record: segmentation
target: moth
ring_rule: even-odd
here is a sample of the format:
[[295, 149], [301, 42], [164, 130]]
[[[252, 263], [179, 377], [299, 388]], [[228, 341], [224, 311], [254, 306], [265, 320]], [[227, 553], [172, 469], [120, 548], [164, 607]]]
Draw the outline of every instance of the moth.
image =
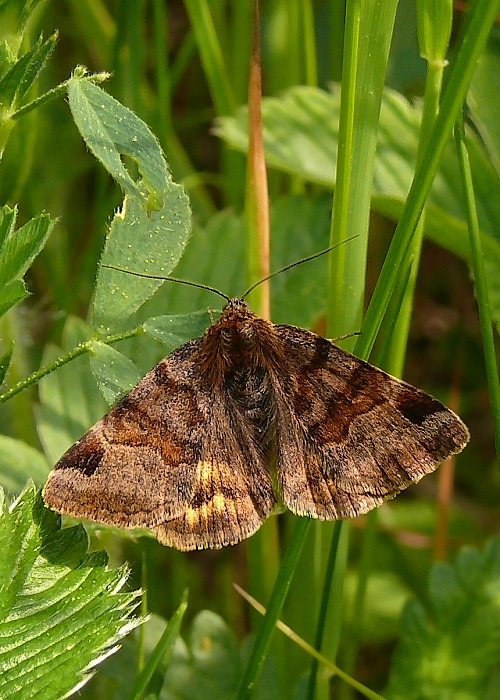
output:
[[325, 520], [352, 518], [368, 512], [435, 469], [440, 462], [463, 449], [470, 437], [462, 420], [437, 399], [363, 361], [311, 331], [289, 325], [276, 325], [255, 315], [243, 298], [228, 299], [221, 315], [201, 337], [184, 344], [161, 361], [116, 406], [64, 454], [51, 473], [42, 493], [46, 504], [61, 513], [123, 528], [149, 528], [162, 544], [182, 550], [213, 548], [236, 544], [255, 533], [280, 501], [294, 514]]

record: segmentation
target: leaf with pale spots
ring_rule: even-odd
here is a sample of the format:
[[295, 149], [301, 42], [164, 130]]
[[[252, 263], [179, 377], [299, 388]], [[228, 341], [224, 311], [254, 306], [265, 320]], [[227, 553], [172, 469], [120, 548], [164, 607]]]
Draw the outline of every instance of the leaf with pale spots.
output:
[[[182, 186], [173, 182], [159, 142], [143, 121], [89, 80], [75, 76], [70, 82], [68, 89], [69, 101], [74, 119], [88, 147], [124, 191], [126, 195], [121, 208], [114, 216], [106, 240], [101, 260], [102, 264], [164, 276], [169, 274], [180, 259], [190, 233], [191, 219], [188, 199]], [[127, 275], [125, 282], [123, 273], [101, 267], [98, 273], [93, 309], [94, 326], [103, 334], [122, 328], [130, 317], [162, 284], [161, 280], [153, 280]], [[122, 161], [123, 156], [133, 159], [141, 176], [135, 180]]]

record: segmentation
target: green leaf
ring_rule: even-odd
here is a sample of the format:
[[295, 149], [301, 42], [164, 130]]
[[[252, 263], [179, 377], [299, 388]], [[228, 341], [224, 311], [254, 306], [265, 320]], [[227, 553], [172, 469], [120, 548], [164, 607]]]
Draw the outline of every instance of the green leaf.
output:
[[[162, 276], [168, 275], [177, 263], [181, 256], [188, 239], [190, 228], [190, 215], [187, 199], [183, 189], [169, 180], [166, 192], [165, 204], [160, 211], [153, 211], [148, 215], [143, 206], [136, 198], [126, 197], [122, 211], [117, 213], [112, 222], [101, 261], [101, 265], [113, 265], [133, 272], [155, 274]], [[94, 325], [102, 332], [107, 332], [120, 326], [163, 284], [162, 280], [146, 278], [100, 267], [97, 279], [93, 313]]]
[[40, 496], [33, 487], [28, 487], [9, 509], [1, 493], [2, 508], [0, 518], [0, 667], [0, 697], [19, 700], [36, 697], [55, 700], [69, 694], [84, 684], [97, 664], [119, 648], [119, 641], [142, 621], [131, 615], [138, 604], [139, 591], [120, 593], [127, 578], [127, 569], [108, 570], [107, 557], [103, 552], [87, 553], [87, 538], [82, 527], [60, 529], [60, 519], [58, 515], [44, 508]]
[[[71, 111], [76, 124], [89, 149], [116, 181], [126, 194], [142, 199], [146, 205], [149, 201], [149, 210], [160, 209], [164, 202], [165, 188], [169, 175], [167, 165], [163, 157], [159, 142], [144, 122], [131, 111], [109, 95], [87, 78], [73, 77], [68, 83], [68, 94]], [[132, 178], [121, 159], [122, 155], [130, 157], [137, 165], [143, 179], [137, 182]]]
[[[266, 127], [265, 134], [266, 158], [271, 166], [333, 189], [338, 141], [338, 121], [340, 110], [340, 90], [335, 86], [330, 94], [316, 88], [296, 87], [286, 91], [282, 97], [264, 99], [263, 112]], [[386, 89], [382, 102], [373, 189], [375, 198], [387, 197], [404, 202], [413, 175], [416, 157], [421, 109], [419, 104], [412, 105], [397, 92]], [[455, 154], [451, 142], [437, 174], [428, 203], [437, 206], [453, 216], [465, 227], [461, 187]], [[476, 163], [474, 170], [479, 176], [484, 169], [483, 178], [477, 182], [482, 228], [493, 235], [497, 233], [496, 223], [500, 214], [500, 201], [492, 201], [491, 193], [498, 190], [498, 182], [492, 178], [492, 170], [486, 154], [476, 139], [469, 138]], [[236, 118], [225, 118], [219, 121], [219, 134], [234, 147], [243, 150], [247, 143], [246, 111], [242, 109]]]
[[482, 553], [468, 546], [461, 549], [454, 566], [438, 563], [432, 567], [429, 582], [430, 609], [426, 609], [419, 601], [411, 600], [404, 609], [401, 627], [401, 641], [396, 651], [386, 696], [391, 700], [419, 700], [449, 698], [456, 700], [474, 700], [486, 696], [486, 690], [497, 667], [500, 656], [500, 538], [493, 538], [487, 543]]
[[[54, 464], [69, 447], [94, 423], [105, 413], [107, 407], [92, 376], [87, 356], [82, 356], [65, 365], [41, 380], [39, 385], [40, 403], [36, 415], [37, 432], [50, 464]], [[82, 342], [87, 341], [92, 330], [80, 319], [69, 317], [63, 330], [62, 347], [47, 346], [40, 365], [45, 366], [72, 350]]]
[[26, 298], [30, 295], [23, 280], [21, 279], [10, 281], [0, 289], [0, 316], [4, 315], [12, 307]]
[[4, 382], [7, 372], [9, 368], [12, 356], [12, 349], [3, 354], [0, 358], [0, 385]]
[[[76, 123], [88, 147], [123, 189], [126, 194], [122, 208], [113, 218], [100, 264], [124, 268], [132, 272], [168, 275], [180, 258], [189, 237], [191, 218], [188, 199], [181, 185], [173, 183], [158, 141], [143, 121], [89, 80], [75, 77], [70, 81], [68, 89], [70, 106]], [[130, 275], [101, 267], [98, 274], [93, 311], [94, 324], [102, 334], [121, 326], [162, 285], [162, 281]], [[135, 181], [122, 161], [122, 156], [133, 159], [142, 178]]]
[[112, 405], [129, 392], [141, 377], [141, 373], [133, 362], [124, 355], [110, 346], [100, 342], [96, 341], [92, 343], [92, 353], [90, 356], [90, 363], [92, 371], [101, 392], [108, 405]]
[[208, 327], [212, 321], [212, 315], [207, 311], [199, 311], [191, 314], [181, 314], [170, 316], [159, 316], [148, 319], [143, 325], [144, 331], [152, 337], [160, 341], [171, 348], [175, 348], [189, 341], [202, 335]]
[[34, 259], [44, 247], [53, 225], [49, 215], [45, 214], [38, 215], [17, 230], [14, 229], [17, 211], [5, 206], [0, 211], [0, 237], [2, 242], [0, 249], [0, 288], [12, 280], [22, 277], [30, 266]]
[[0, 83], [0, 101], [4, 107], [8, 105], [10, 113], [18, 109], [25, 94], [31, 88], [40, 72], [43, 68], [51, 54], [55, 48], [59, 34], [55, 32], [45, 41], [40, 37], [35, 47], [22, 56], [11, 68], [3, 78]]
[[0, 486], [11, 492], [19, 492], [26, 483], [28, 479], [32, 479], [39, 486], [43, 485], [50, 470], [49, 463], [42, 453], [22, 441], [4, 435], [0, 435]]

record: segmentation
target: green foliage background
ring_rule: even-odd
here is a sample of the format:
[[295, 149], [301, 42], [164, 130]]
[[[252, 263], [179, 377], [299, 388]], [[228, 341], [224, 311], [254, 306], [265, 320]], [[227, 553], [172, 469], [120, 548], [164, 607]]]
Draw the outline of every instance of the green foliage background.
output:
[[[428, 126], [430, 103], [441, 98], [439, 52], [451, 59], [444, 85], [466, 40], [488, 32], [493, 2], [477, 2], [484, 27], [472, 28], [457, 14], [449, 46], [445, 28], [450, 4], [419, 6], [419, 51], [414, 3], [400, 2], [387, 69], [382, 54], [361, 39], [357, 56], [368, 67], [351, 128], [358, 137], [347, 169], [336, 149], [345, 143], [340, 85], [342, 50], [355, 44], [342, 2], [262, 2], [265, 147], [270, 170], [272, 270], [329, 246], [332, 197], [337, 172], [336, 197], [355, 206], [349, 234], [360, 234], [332, 266], [324, 257], [278, 277], [272, 283], [272, 320], [306, 326], [334, 336], [359, 330], [372, 291], [377, 288], [357, 350], [366, 354], [380, 325], [373, 360], [406, 378], [454, 406], [471, 428], [472, 444], [456, 460], [454, 499], [443, 497], [437, 473], [373, 514], [344, 526], [321, 522], [310, 527], [288, 514], [270, 520], [251, 541], [225, 551], [184, 554], [163, 548], [153, 538], [88, 526], [91, 549], [106, 549], [113, 567], [129, 562], [128, 592], [118, 592], [126, 571], [107, 568], [104, 554], [88, 554], [86, 537], [79, 525], [60, 530], [57, 516], [44, 511], [27, 479], [41, 486], [57, 458], [167, 351], [204, 330], [220, 303], [202, 290], [129, 277], [98, 268], [98, 261], [164, 275], [170, 273], [238, 295], [252, 282], [256, 244], [244, 220], [247, 133], [246, 108], [253, 3], [78, 0], [61, 4], [7, 0], [0, 4], [0, 118], [0, 205], [0, 321], [2, 394], [43, 366], [55, 369], [0, 405], [0, 484], [12, 498], [0, 526], [0, 583], [0, 661], [8, 658], [12, 697], [57, 697], [95, 673], [80, 693], [84, 697], [232, 698], [251, 665], [251, 648], [262, 621], [231, 588], [234, 580], [277, 614], [329, 660], [315, 667], [310, 655], [283, 637], [260, 632], [258, 646], [270, 644], [254, 698], [373, 697], [400, 698], [492, 698], [498, 696], [500, 545], [495, 537], [500, 487], [494, 447], [500, 421], [494, 362], [483, 359], [488, 341], [478, 319], [475, 296], [487, 311], [486, 322], [497, 329], [500, 318], [500, 135], [498, 129], [499, 36], [495, 29], [477, 62], [468, 96], [470, 122], [467, 138], [487, 290], [471, 281], [478, 273], [469, 237], [470, 223], [455, 144]], [[93, 609], [81, 607], [70, 645], [89, 640], [88, 653], [65, 671], [69, 686], [33, 685], [44, 665], [43, 649], [28, 632], [30, 614], [39, 615], [41, 633], [54, 635], [54, 660], [67, 651], [65, 640], [46, 620], [67, 608], [62, 601], [83, 572], [92, 572], [82, 597], [100, 589]], [[407, 196], [415, 171], [431, 171], [424, 147], [444, 148], [418, 233], [409, 249], [395, 236], [400, 261], [380, 277], [396, 286], [387, 310], [377, 282], [396, 224], [412, 206]], [[365, 21], [379, 28], [382, 45], [391, 39], [390, 3], [365, 2]], [[146, 590], [142, 611], [152, 616], [108, 660], [103, 659], [142, 618], [133, 613], [137, 588]], [[271, 594], [282, 563], [290, 566], [291, 587]], [[14, 669], [25, 652], [31, 674], [20, 687]], [[340, 682], [331, 664], [336, 664], [364, 686]], [[370, 100], [386, 77], [380, 112]], [[109, 625], [96, 623], [99, 604]], [[90, 81], [80, 66], [92, 73], [109, 72]], [[56, 575], [61, 591], [45, 583]], [[374, 141], [373, 183], [369, 157]]]

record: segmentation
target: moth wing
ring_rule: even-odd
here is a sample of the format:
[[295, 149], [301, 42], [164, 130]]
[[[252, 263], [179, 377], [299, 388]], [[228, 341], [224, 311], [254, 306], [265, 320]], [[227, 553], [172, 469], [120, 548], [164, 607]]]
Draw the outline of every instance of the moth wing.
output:
[[152, 370], [106, 415], [63, 455], [50, 474], [43, 493], [46, 504], [61, 513], [119, 527], [151, 527], [168, 517], [174, 517], [183, 511], [192, 496], [196, 462], [203, 438], [203, 429], [207, 419], [203, 404], [198, 395], [193, 357], [200, 341], [193, 341], [183, 346], [163, 360]]
[[332, 519], [352, 517], [369, 511], [436, 468], [439, 463], [451, 455], [460, 452], [469, 440], [468, 430], [458, 416], [433, 397], [342, 350], [329, 341], [309, 331], [289, 326], [275, 326], [283, 345], [283, 356], [286, 360], [287, 371], [272, 374], [277, 397], [278, 451], [278, 480], [284, 502], [292, 512], [322, 519]]
[[158, 540], [164, 544], [182, 550], [217, 548], [238, 543], [252, 534], [260, 527], [276, 505], [276, 498], [269, 475], [257, 446], [242, 431], [235, 430], [234, 416], [228, 410], [227, 396], [215, 393], [212, 397], [215, 408], [216, 420], [208, 426], [209, 435], [197, 467], [192, 498], [182, 514], [176, 518], [167, 520], [155, 528]]
[[202, 340], [195, 340], [183, 346], [167, 357], [141, 380], [111, 411], [66, 452], [50, 474], [44, 489], [44, 501], [52, 508], [62, 513], [106, 524], [129, 528], [147, 527], [153, 529], [162, 543], [182, 549], [201, 547], [217, 547], [237, 542], [257, 530], [276, 504], [269, 476], [255, 447], [237, 440], [224, 406], [224, 397], [208, 384], [199, 359]]

